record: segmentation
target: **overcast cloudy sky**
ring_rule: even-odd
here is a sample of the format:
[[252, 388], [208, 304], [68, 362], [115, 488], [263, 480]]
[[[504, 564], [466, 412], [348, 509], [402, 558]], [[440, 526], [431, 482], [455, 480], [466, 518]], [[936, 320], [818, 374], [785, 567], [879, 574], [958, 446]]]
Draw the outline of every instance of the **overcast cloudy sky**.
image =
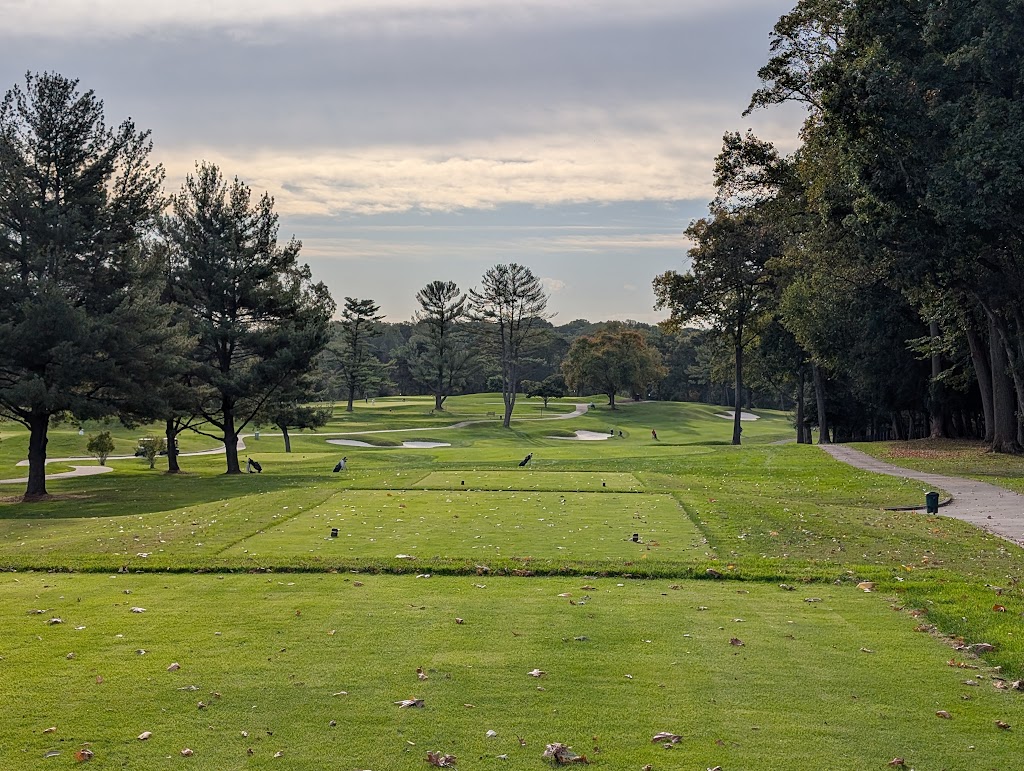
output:
[[769, 30], [796, 0], [99, 0], [0, 0], [0, 85], [5, 90], [31, 71], [51, 70], [77, 79], [104, 99], [111, 124], [129, 115], [153, 133], [156, 157], [168, 170], [168, 192], [174, 192], [197, 160], [209, 160], [276, 199], [285, 238], [293, 234], [304, 242], [303, 256], [340, 302], [344, 296], [376, 299], [393, 322], [412, 316], [415, 291], [433, 279], [453, 280], [468, 289], [491, 264], [514, 261], [528, 265], [546, 281], [558, 324], [577, 318], [657, 320], [650, 281], [661, 271], [684, 268], [686, 245], [682, 232], [692, 218], [703, 215], [711, 195], [711, 165], [725, 131], [750, 129], [791, 149], [800, 116], [791, 110], [741, 117], [767, 54]]

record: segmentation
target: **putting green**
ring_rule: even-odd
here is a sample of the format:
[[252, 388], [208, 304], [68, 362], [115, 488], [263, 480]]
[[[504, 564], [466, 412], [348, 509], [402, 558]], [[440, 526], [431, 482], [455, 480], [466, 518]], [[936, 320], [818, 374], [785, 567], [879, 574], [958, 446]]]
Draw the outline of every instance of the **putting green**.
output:
[[612, 472], [605, 473], [560, 471], [525, 471], [439, 471], [428, 474], [412, 486], [416, 488], [433, 489], [524, 490], [589, 491], [607, 490], [632, 492], [643, 489], [642, 483], [630, 473]]
[[[338, 493], [319, 506], [306, 509], [233, 545], [221, 554], [225, 557], [246, 557], [259, 563], [299, 557], [317, 558], [324, 561], [355, 556], [392, 558], [401, 553], [421, 559], [454, 557], [482, 561], [489, 557], [608, 560], [620, 561], [694, 558], [704, 554], [703, 539], [674, 497], [654, 494], [454, 490], [412, 490], [406, 491], [352, 490]], [[338, 538], [330, 537], [331, 528], [338, 528]], [[635, 532], [640, 542], [631, 540]]]

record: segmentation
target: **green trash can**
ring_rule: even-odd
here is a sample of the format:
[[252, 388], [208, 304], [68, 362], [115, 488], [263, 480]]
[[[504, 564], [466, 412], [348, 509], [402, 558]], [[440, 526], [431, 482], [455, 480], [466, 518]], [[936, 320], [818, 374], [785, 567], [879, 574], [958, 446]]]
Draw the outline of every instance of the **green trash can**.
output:
[[926, 513], [933, 514], [937, 514], [939, 509], [939, 493], [934, 491], [926, 493]]

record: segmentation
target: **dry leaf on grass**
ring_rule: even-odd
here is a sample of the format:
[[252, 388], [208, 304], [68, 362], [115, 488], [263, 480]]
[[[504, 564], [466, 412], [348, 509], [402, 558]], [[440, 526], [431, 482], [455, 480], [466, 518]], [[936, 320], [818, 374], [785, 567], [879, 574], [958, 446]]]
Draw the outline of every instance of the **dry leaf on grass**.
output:
[[83, 748], [75, 752], [74, 758], [78, 762], [86, 762], [92, 760], [94, 756], [94, 752], [87, 748]]
[[733, 646], [738, 647], [744, 646], [746, 644], [741, 640], [735, 637], [730, 639], [729, 643]]
[[573, 764], [588, 764], [587, 756], [579, 755], [572, 751], [571, 747], [565, 745], [560, 743], [547, 744], [541, 758], [554, 760], [556, 764], [560, 765]]
[[937, 717], [944, 719], [952, 719], [951, 715], [948, 711], [944, 710], [939, 710], [935, 713]]
[[194, 753], [192, 749], [186, 747], [186, 748], [181, 749], [180, 754], [185, 757], [189, 757], [193, 755]]
[[152, 733], [149, 731], [145, 731], [136, 738], [141, 741], [145, 741], [152, 737]]
[[870, 581], [864, 581], [857, 584], [857, 588], [862, 590], [866, 592], [872, 592], [875, 587], [875, 583]]
[[142, 613], [146, 612], [146, 609], [141, 607], [133, 607], [129, 610], [133, 613]]
[[438, 767], [454, 767], [456, 764], [456, 756], [449, 754], [443, 754], [438, 751], [427, 751], [426, 761], [432, 765]]
[[410, 698], [412, 699], [409, 699], [393, 702], [401, 708], [422, 708], [425, 706], [423, 699]]
[[57, 731], [57, 729], [54, 725], [53, 727], [49, 727], [43, 730], [42, 733], [45, 734], [53, 733]]
[[995, 612], [1006, 612], [1006, 610], [1005, 606], [998, 604], [994, 604], [992, 610]]
[[1011, 730], [1011, 725], [1001, 720], [996, 720], [995, 725], [999, 728], [1003, 730]]
[[167, 667], [167, 671], [172, 672], [180, 670], [181, 667], [179, 663], [175, 662], [174, 662]]
[[527, 673], [530, 676], [537, 678], [539, 678], [546, 675], [546, 672], [535, 668]]
[[681, 736], [670, 732], [660, 732], [651, 739], [652, 743], [668, 742], [674, 744], [678, 743], [683, 740]]
[[428, 680], [428, 676], [421, 667], [417, 667], [416, 672], [417, 676], [420, 681]]
[[904, 767], [906, 764], [904, 758], [900, 757], [894, 757], [887, 765], [894, 768], [898, 767]]

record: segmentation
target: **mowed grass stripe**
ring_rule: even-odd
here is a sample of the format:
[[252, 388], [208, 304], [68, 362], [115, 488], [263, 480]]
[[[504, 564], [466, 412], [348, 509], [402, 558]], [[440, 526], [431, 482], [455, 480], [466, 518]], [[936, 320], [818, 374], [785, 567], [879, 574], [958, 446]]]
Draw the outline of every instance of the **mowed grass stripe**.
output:
[[[88, 743], [101, 767], [180, 768], [182, 747], [194, 750], [189, 767], [224, 769], [247, 767], [421, 769], [428, 748], [456, 754], [466, 767], [523, 770], [543, 767], [539, 756], [547, 742], [564, 741], [608, 769], [654, 768], [880, 768], [897, 755], [916, 768], [1016, 768], [1018, 741], [994, 721], [1024, 725], [1024, 699], [992, 688], [988, 672], [949, 668], [950, 648], [930, 635], [913, 632], [917, 620], [892, 611], [885, 597], [829, 586], [793, 592], [758, 584], [595, 579], [331, 575], [5, 575], [0, 578], [3, 671], [17, 672], [0, 692], [0, 768], [70, 767], [73, 750]], [[670, 752], [649, 740], [661, 730], [685, 737]], [[399, 710], [395, 700], [424, 698], [424, 709]]]
[[[301, 558], [306, 562], [351, 562], [354, 557], [388, 559], [400, 554], [423, 560], [452, 558], [485, 562], [492, 558], [585, 561], [594, 563], [672, 560], [692, 560], [705, 555], [703, 539], [673, 496], [648, 494], [456, 490], [425, 490], [391, 491], [348, 490], [237, 543], [222, 553], [223, 558], [254, 566], [287, 564]], [[333, 528], [338, 528], [338, 538], [330, 537]]]
[[632, 473], [614, 472], [544, 471], [436, 471], [427, 475], [411, 486], [416, 488], [435, 489], [504, 490], [523, 490], [586, 491], [638, 491], [644, 489], [642, 484]]

